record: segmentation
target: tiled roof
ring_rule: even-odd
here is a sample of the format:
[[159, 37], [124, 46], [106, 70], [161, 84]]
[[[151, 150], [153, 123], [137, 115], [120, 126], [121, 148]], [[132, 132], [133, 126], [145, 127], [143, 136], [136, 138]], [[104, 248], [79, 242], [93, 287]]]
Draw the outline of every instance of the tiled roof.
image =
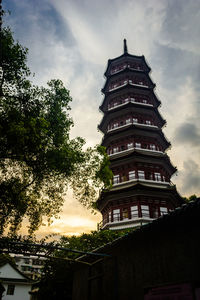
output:
[[[150, 223], [144, 225], [126, 234], [107, 244], [96, 249], [91, 252], [103, 253], [111, 252], [110, 251], [113, 246], [118, 244], [127, 239], [131, 239], [137, 236], [141, 235], [145, 233], [153, 233], [159, 231], [170, 230], [174, 230], [175, 226], [193, 226], [200, 222], [200, 198], [198, 198], [194, 201], [192, 201], [187, 204], [183, 204], [181, 207], [177, 208], [173, 211], [168, 214], [162, 216]], [[89, 257], [88, 255], [83, 255], [76, 260], [87, 261]]]
[[[12, 257], [11, 259], [7, 256], [3, 254], [1, 254], [0, 257], [0, 267], [5, 266], [3, 265], [8, 264], [16, 271], [25, 278], [24, 279], [20, 279], [18, 280], [24, 282], [28, 282], [32, 283], [34, 281], [31, 279], [23, 273], [16, 267], [15, 263], [12, 262]], [[0, 278], [2, 280], [10, 281], [9, 280], [7, 277], [6, 279], [1, 277]], [[18, 281], [17, 278], [16, 281]], [[12, 279], [11, 277], [10, 279]]]

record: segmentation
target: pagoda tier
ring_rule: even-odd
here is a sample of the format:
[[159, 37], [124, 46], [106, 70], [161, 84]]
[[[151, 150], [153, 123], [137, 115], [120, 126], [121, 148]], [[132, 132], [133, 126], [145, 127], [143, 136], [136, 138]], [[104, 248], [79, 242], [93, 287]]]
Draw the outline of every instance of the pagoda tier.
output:
[[153, 107], [151, 106], [157, 107], [161, 104], [160, 103], [153, 91], [149, 89], [143, 89], [140, 87], [133, 87], [129, 85], [120, 88], [113, 93], [112, 92], [104, 98], [104, 99], [101, 106], [100, 105], [100, 110], [103, 112], [109, 111], [113, 109], [117, 109], [117, 108], [121, 109], [122, 106], [127, 105], [128, 102], [133, 103], [138, 106], [149, 107]]
[[126, 149], [130, 147], [128, 144], [129, 141], [132, 142], [135, 140], [135, 142], [140, 141], [138, 140], [142, 141], [141, 146], [141, 148], [144, 148], [152, 150], [159, 150], [164, 151], [171, 146], [170, 142], [167, 140], [163, 133], [159, 128], [149, 127], [147, 132], [146, 127], [146, 126], [145, 126], [133, 124], [130, 125], [125, 128], [119, 128], [114, 131], [110, 131], [106, 134], [102, 140], [102, 145], [106, 147], [107, 149], [108, 154], [111, 154], [108, 149], [112, 149], [114, 145], [119, 144], [123, 144], [124, 141], [124, 148]]
[[164, 126], [166, 122], [156, 110], [152, 107], [141, 107], [132, 103], [128, 103], [125, 107], [124, 105], [120, 110], [119, 108], [112, 111], [108, 111], [108, 113], [104, 115], [103, 119], [98, 127], [103, 133], [105, 133], [111, 130], [115, 130], [120, 127], [129, 126], [130, 124], [134, 124], [138, 126], [147, 126], [147, 131], [149, 126], [150, 127], [161, 128]]
[[173, 184], [160, 186], [159, 183], [156, 185], [147, 184], [137, 181], [136, 182], [122, 186], [118, 186], [114, 187], [111, 191], [102, 193], [102, 194], [98, 201], [98, 207], [102, 214], [103, 219], [98, 225], [98, 229], [122, 229], [135, 227], [143, 225], [150, 222], [155, 219], [173, 210], [177, 207], [177, 203], [182, 203], [182, 199], [178, 193], [177, 194], [176, 188]]
[[176, 172], [176, 168], [172, 165], [168, 156], [165, 152], [170, 145], [163, 133], [162, 129], [166, 122], [162, 117], [158, 110], [160, 103], [154, 92], [155, 85], [152, 81], [149, 75], [150, 69], [145, 60], [144, 56], [136, 56], [128, 54], [127, 50], [126, 41], [124, 41], [124, 54], [117, 58], [108, 61], [108, 65], [105, 73], [106, 81], [104, 88], [102, 90], [105, 96], [100, 109], [104, 114], [101, 122], [98, 127], [104, 135], [102, 145], [106, 147], [110, 160], [110, 167], [113, 173], [113, 185], [111, 190], [103, 192], [97, 202], [97, 206], [102, 214], [103, 220], [99, 226], [104, 229], [121, 229], [128, 228], [144, 224], [174, 209], [182, 204], [183, 200], [177, 192], [175, 187], [171, 182], [171, 176]]

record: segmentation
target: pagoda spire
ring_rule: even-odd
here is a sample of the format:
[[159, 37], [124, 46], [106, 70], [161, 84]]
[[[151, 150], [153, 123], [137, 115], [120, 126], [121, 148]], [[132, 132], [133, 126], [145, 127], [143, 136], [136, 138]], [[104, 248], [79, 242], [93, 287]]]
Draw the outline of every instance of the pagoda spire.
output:
[[126, 39], [124, 39], [124, 54], [128, 53], [127, 44]]

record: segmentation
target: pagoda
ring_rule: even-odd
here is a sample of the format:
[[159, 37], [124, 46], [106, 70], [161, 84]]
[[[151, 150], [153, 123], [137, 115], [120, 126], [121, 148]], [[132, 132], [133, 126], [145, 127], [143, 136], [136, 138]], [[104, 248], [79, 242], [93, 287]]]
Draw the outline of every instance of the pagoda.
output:
[[99, 229], [122, 229], [135, 227], [145, 224], [174, 209], [182, 204], [183, 200], [176, 190], [176, 188], [171, 181], [171, 176], [176, 172], [176, 168], [171, 163], [166, 151], [170, 147], [170, 143], [163, 134], [162, 129], [166, 122], [161, 115], [158, 110], [161, 103], [154, 93], [155, 85], [152, 81], [149, 75], [151, 70], [146, 61], [144, 56], [138, 56], [129, 54], [127, 48], [126, 40], [124, 40], [124, 53], [120, 56], [116, 58], [108, 60], [107, 68], [105, 73], [106, 81], [102, 91], [104, 98], [100, 108], [103, 113], [102, 121], [98, 127], [103, 134], [102, 145], [106, 147], [110, 160], [110, 167], [113, 173], [113, 185], [111, 189], [102, 193], [97, 202], [97, 206], [102, 215], [102, 221], [99, 225]]

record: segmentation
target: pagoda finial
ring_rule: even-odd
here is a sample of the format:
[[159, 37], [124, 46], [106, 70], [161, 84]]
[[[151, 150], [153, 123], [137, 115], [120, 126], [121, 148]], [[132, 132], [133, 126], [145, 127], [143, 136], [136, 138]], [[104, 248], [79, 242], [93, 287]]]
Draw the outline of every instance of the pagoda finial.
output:
[[125, 38], [124, 41], [124, 54], [127, 53], [128, 53], [127, 45], [126, 40]]

